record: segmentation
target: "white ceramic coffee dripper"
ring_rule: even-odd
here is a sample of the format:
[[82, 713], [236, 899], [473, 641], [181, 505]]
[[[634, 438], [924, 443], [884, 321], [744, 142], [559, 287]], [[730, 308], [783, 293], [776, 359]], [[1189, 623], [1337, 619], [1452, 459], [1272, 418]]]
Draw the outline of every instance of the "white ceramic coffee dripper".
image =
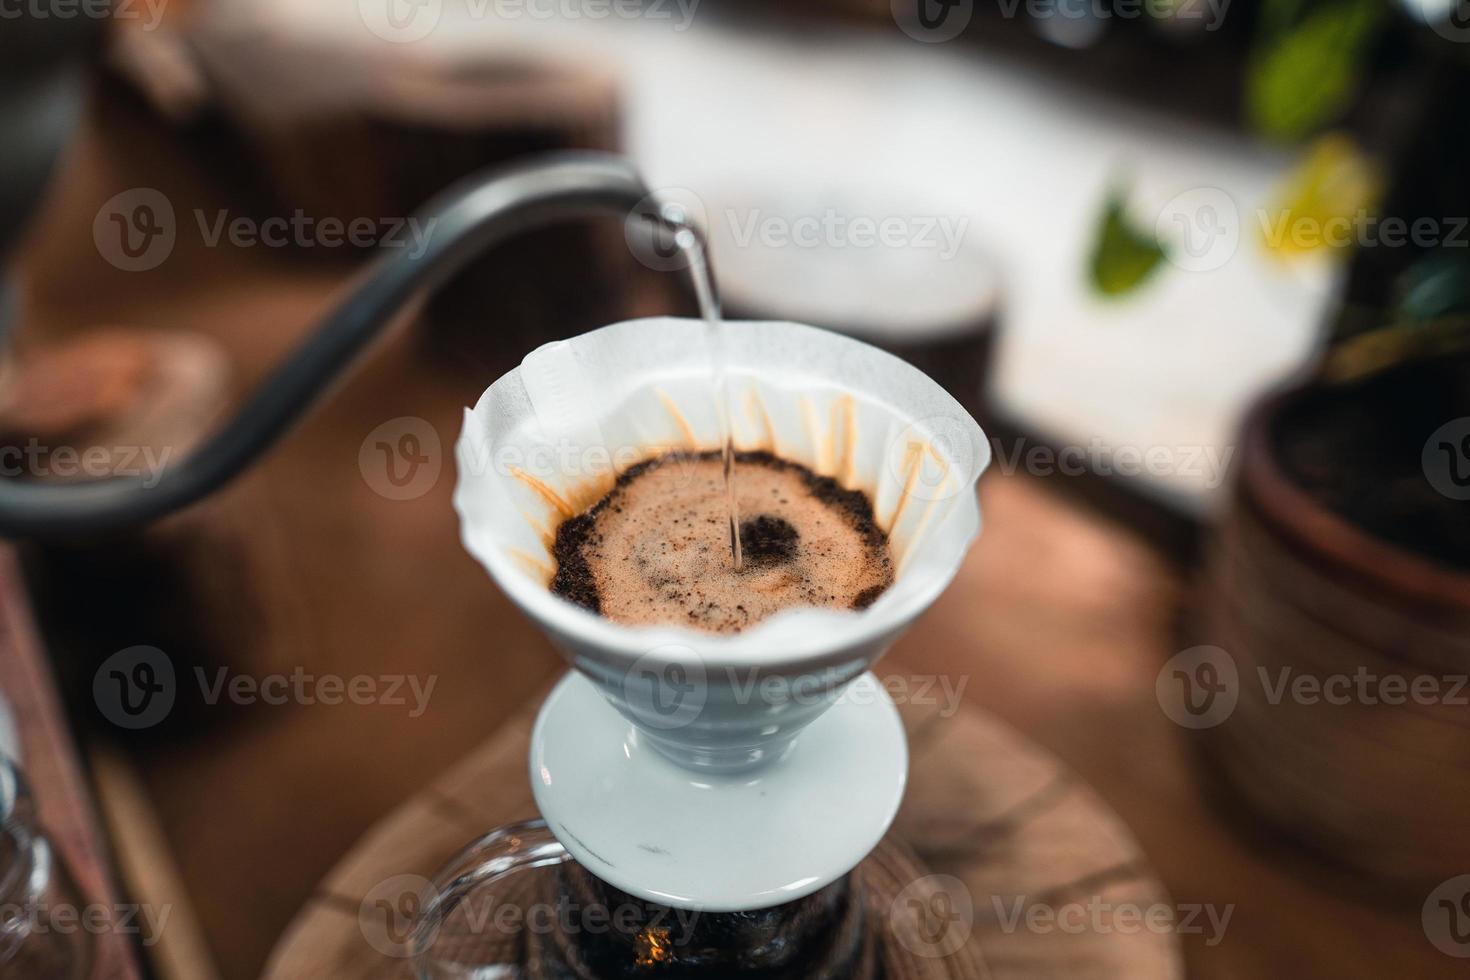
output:
[[869, 494], [892, 546], [897, 574], [893, 586], [865, 611], [788, 610], [736, 635], [716, 635], [678, 627], [627, 628], [568, 603], [547, 589], [555, 569], [550, 550], [558, 523], [599, 499], [628, 464], [673, 450], [711, 450], [720, 446], [719, 415], [710, 384], [710, 354], [700, 321], [660, 318], [623, 323], [542, 347], [488, 389], [466, 418], [456, 452], [460, 475], [455, 497], [465, 545], [575, 668], [543, 706], [533, 736], [530, 771], [537, 802], [555, 838], [590, 872], [631, 894], [659, 903], [718, 912], [761, 908], [802, 898], [849, 872], [875, 847], [896, 814], [907, 774], [907, 752], [896, 708], [868, 669], [950, 583], [981, 524], [974, 486], [990, 457], [982, 430], [940, 386], [902, 360], [838, 334], [786, 322], [731, 323], [725, 334], [732, 432], [741, 450], [766, 449]]

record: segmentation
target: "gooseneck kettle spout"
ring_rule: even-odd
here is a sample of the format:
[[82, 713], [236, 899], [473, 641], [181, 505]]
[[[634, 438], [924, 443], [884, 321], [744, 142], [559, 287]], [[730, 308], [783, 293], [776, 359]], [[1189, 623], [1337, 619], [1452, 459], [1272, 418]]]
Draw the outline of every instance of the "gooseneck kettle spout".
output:
[[151, 521], [202, 499], [238, 475], [288, 431], [413, 297], [437, 288], [490, 247], [520, 232], [588, 212], [615, 212], [635, 220], [634, 229], [646, 224], [650, 238], [671, 232], [675, 225], [652, 201], [648, 190], [628, 160], [606, 154], [564, 153], [465, 179], [427, 204], [420, 218], [431, 231], [422, 254], [385, 249], [335, 310], [255, 390], [233, 418], [159, 478], [115, 477], [63, 485], [0, 480], [0, 536], [25, 537], [90, 534]]

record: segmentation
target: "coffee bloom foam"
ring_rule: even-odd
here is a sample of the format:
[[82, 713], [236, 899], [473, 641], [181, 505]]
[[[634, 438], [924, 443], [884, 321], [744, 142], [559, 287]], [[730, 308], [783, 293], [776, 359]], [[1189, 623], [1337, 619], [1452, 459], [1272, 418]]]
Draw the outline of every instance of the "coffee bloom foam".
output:
[[664, 623], [720, 632], [737, 632], [791, 607], [867, 608], [894, 578], [887, 540], [875, 522], [867, 496], [767, 453], [739, 453], [734, 479], [744, 556], [739, 569], [734, 565], [722, 459], [718, 453], [663, 455], [624, 471], [611, 492], [586, 513], [566, 521], [559, 527], [554, 551], [558, 564], [552, 591], [610, 619], [633, 626]]

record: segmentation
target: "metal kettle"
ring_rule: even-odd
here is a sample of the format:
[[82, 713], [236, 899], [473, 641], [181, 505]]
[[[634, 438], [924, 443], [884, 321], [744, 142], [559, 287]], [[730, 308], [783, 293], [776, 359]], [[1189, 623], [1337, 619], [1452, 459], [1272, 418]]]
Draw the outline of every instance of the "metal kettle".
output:
[[[633, 235], [647, 235], [651, 247], [667, 247], [678, 222], [660, 211], [640, 177], [628, 161], [608, 154], [562, 153], [470, 177], [448, 189], [420, 210], [421, 226], [433, 229], [421, 253], [385, 248], [331, 314], [250, 395], [235, 415], [186, 457], [152, 478], [119, 476], [67, 485], [0, 481], [0, 536], [20, 537], [91, 534], [150, 521], [202, 499], [242, 472], [300, 419], [405, 305], [420, 293], [437, 288], [488, 248], [522, 231], [583, 213], [601, 211], [623, 214]], [[698, 234], [684, 225], [681, 233]]]

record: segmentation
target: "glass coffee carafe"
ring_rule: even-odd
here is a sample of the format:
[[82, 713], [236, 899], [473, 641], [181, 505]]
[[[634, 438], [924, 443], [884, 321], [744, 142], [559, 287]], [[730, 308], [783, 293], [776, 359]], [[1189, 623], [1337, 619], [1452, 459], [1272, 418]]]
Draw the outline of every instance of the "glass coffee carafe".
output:
[[879, 930], [866, 928], [868, 915], [862, 886], [847, 876], [800, 900], [769, 908], [735, 913], [700, 912], [647, 902], [607, 884], [579, 866], [540, 820], [499, 829], [471, 845], [437, 876], [424, 900], [412, 941], [414, 961], [420, 980], [510, 980], [631, 980], [642, 977], [750, 978], [758, 980], [866, 980], [879, 977]]

